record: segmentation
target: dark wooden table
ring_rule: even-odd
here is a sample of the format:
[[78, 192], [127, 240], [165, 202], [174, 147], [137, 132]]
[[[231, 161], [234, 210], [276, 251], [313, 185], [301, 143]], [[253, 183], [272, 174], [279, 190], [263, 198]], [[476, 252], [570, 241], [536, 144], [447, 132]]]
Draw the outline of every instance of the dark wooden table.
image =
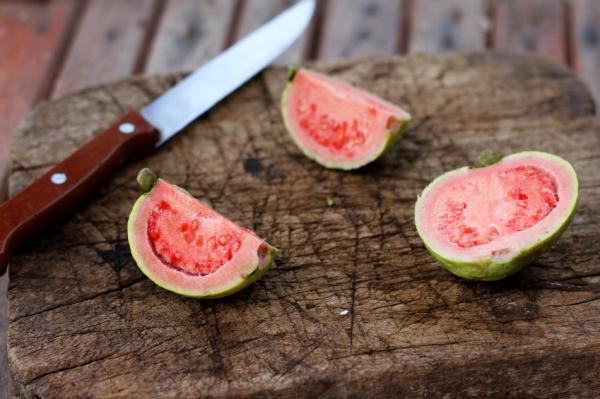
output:
[[[3, 0], [0, 4], [0, 183], [7, 168], [8, 140], [17, 125], [30, 109], [40, 103], [86, 87], [136, 74], [153, 74], [192, 69], [206, 61], [292, 3], [287, 0]], [[520, 52], [535, 52], [573, 69], [590, 87], [597, 100], [600, 95], [600, 0], [489, 0], [323, 0], [318, 3], [317, 15], [305, 36], [279, 59], [278, 63], [299, 63], [305, 60], [367, 57], [375, 55], [468, 50], [498, 49]], [[0, 356], [4, 357], [5, 305], [6, 276], [0, 282]], [[8, 394], [9, 385], [6, 373], [0, 372], [0, 397]]]

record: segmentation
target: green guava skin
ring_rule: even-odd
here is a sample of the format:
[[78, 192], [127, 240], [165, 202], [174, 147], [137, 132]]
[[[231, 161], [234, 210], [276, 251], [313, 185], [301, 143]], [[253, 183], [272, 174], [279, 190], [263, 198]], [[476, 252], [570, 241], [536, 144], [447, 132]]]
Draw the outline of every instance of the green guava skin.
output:
[[[433, 185], [451, 174], [463, 171], [470, 168], [465, 167], [446, 172], [435, 179], [426, 187], [418, 198], [415, 207], [415, 223], [417, 231], [429, 253], [453, 274], [464, 279], [480, 281], [495, 281], [503, 279], [518, 272], [538, 258], [544, 252], [551, 247], [568, 227], [575, 213], [579, 200], [578, 180], [572, 165], [567, 161], [553, 154], [534, 151], [519, 152], [511, 155], [529, 154], [548, 157], [566, 167], [570, 171], [576, 185], [576, 189], [574, 193], [575, 200], [562, 222], [551, 234], [541, 238], [529, 247], [522, 250], [508, 261], [499, 263], [491, 259], [485, 259], [479, 262], [463, 262], [449, 258], [435, 251], [428, 243], [426, 235], [419, 228], [417, 211], [420, 200]], [[482, 165], [476, 167], [491, 166], [496, 162]]]
[[[173, 284], [169, 284], [165, 282], [158, 281], [152, 273], [147, 269], [142, 261], [142, 258], [133, 244], [135, 242], [134, 225], [137, 215], [144, 202], [150, 195], [155, 185], [156, 179], [149, 190], [141, 195], [134, 204], [128, 220], [128, 240], [132, 256], [141, 272], [157, 285], [162, 288], [182, 296], [199, 299], [210, 299], [219, 298], [231, 295], [241, 290], [255, 282], [262, 277], [267, 270], [272, 266], [277, 255], [278, 249], [265, 242], [267, 249], [265, 256], [262, 262], [254, 266], [249, 273], [233, 281], [229, 285], [213, 290], [215, 291], [199, 294], [193, 294]], [[138, 176], [138, 182], [148, 187], [148, 175], [140, 176], [145, 171], [150, 169], [143, 169]], [[174, 186], [187, 194], [191, 196], [188, 191], [180, 187]]]
[[397, 140], [403, 136], [407, 126], [411, 119], [410, 114], [405, 120], [399, 120], [392, 129], [388, 131], [386, 139], [378, 150], [370, 157], [359, 160], [355, 164], [345, 165], [338, 164], [329, 160], [313, 156], [312, 154], [309, 154], [296, 138], [293, 132], [292, 125], [285, 111], [287, 107], [289, 91], [293, 85], [293, 79], [300, 68], [291, 67], [288, 72], [288, 81], [282, 95], [280, 103], [281, 112], [283, 116], [284, 125], [289, 134], [296, 145], [306, 157], [329, 169], [346, 170], [354, 170], [362, 167], [376, 160], [388, 150]]
[[498, 263], [490, 259], [476, 263], [464, 263], [451, 260], [433, 251], [427, 244], [425, 240], [423, 241], [430, 254], [442, 264], [449, 271], [459, 277], [470, 280], [487, 281], [495, 281], [503, 279], [513, 274], [518, 272], [531, 263], [536, 260], [539, 256], [553, 245], [567, 228], [573, 216], [572, 214], [552, 235], [547, 238], [536, 243], [530, 247], [521, 251], [518, 255], [507, 262], [502, 263]]

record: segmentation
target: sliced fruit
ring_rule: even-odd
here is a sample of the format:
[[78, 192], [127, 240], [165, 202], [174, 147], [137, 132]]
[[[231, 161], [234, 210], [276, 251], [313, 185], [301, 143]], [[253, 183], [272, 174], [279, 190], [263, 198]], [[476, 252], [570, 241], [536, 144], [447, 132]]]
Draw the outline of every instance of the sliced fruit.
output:
[[356, 169], [377, 159], [403, 132], [411, 117], [407, 112], [392, 104], [367, 92], [340, 81], [313, 71], [302, 69], [291, 69], [289, 80], [282, 97], [281, 105], [284, 122], [293, 139], [305, 155], [326, 167], [336, 169]]
[[135, 203], [128, 221], [128, 240], [133, 257], [142, 272], [159, 286], [182, 295], [199, 298], [214, 298], [233, 294], [260, 278], [273, 263], [277, 250], [248, 229], [235, 224], [193, 197], [186, 191], [159, 178], [149, 169], [143, 169], [138, 175], [138, 182], [145, 191]]
[[502, 158], [488, 154], [482, 158], [483, 164], [476, 168], [465, 167], [448, 172], [438, 177], [423, 190], [415, 205], [415, 219], [417, 230], [429, 252], [454, 274], [464, 278], [478, 280], [498, 280], [516, 272], [535, 259], [557, 239], [567, 227], [574, 214], [578, 200], [578, 180], [575, 171], [569, 162], [557, 156], [547, 153], [530, 151], [518, 153]]

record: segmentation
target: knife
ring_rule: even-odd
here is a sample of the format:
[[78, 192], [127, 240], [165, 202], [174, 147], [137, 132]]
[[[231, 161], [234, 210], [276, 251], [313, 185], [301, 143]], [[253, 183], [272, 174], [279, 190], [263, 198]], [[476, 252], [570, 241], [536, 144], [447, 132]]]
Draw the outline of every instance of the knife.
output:
[[194, 72], [140, 110], [132, 110], [117, 120], [111, 126], [0, 206], [0, 275], [4, 274], [11, 256], [20, 246], [62, 216], [80, 202], [96, 187], [105, 180], [126, 160], [150, 152], [164, 143], [205, 112], [267, 66], [296, 40], [307, 27], [315, 8], [315, 0], [303, 0], [286, 10]]

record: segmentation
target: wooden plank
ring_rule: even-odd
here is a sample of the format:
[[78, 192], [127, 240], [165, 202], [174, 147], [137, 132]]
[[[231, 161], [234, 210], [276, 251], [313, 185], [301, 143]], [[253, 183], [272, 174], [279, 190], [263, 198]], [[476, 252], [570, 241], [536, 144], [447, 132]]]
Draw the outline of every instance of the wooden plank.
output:
[[557, 62], [565, 64], [567, 63], [564, 7], [560, 0], [530, 0], [526, 1], [516, 0], [498, 0], [494, 2], [495, 26], [493, 37], [494, 48], [516, 52], [535, 52]]
[[[238, 26], [235, 29], [235, 40], [238, 40], [261, 26], [270, 19], [296, 2], [295, 0], [246, 0], [243, 4]], [[311, 25], [295, 43], [274, 62], [277, 64], [295, 64], [299, 63], [306, 58], [309, 47], [310, 36], [313, 30], [316, 19], [313, 19]]]
[[0, 398], [10, 398], [11, 396], [12, 386], [8, 364], [6, 356], [6, 347], [5, 343], [7, 326], [8, 326], [6, 297], [8, 281], [8, 272], [6, 274], [0, 277]]
[[600, 103], [600, 2], [593, 0], [576, 0], [573, 4], [573, 20], [574, 34], [572, 44], [574, 65], [581, 79], [587, 83], [595, 98], [597, 110]]
[[409, 47], [410, 52], [439, 52], [457, 50], [479, 50], [485, 48], [485, 39], [490, 23], [486, 15], [485, 1], [459, 0], [447, 0], [443, 1], [433, 0], [414, 0], [413, 15]]
[[[285, 68], [270, 68], [195, 123], [149, 159], [125, 167], [84, 206], [12, 260], [9, 290], [8, 352], [18, 389], [29, 397], [52, 398], [92, 397], [249, 398], [438, 398], [593, 398], [600, 392], [600, 294], [598, 241], [600, 200], [600, 120], [594, 118], [588, 93], [567, 70], [532, 57], [485, 54], [410, 54], [405, 57], [314, 65], [315, 69], [346, 80], [408, 109], [415, 118], [407, 134], [373, 165], [355, 173], [329, 171], [303, 156], [286, 133], [280, 116], [279, 98], [287, 77]], [[500, 282], [467, 281], [454, 277], [429, 255], [414, 227], [414, 199], [431, 179], [445, 171], [470, 163], [489, 147], [507, 153], [533, 148], [556, 153], [573, 162], [581, 183], [581, 201], [572, 223], [555, 246], [522, 272]], [[154, 285], [136, 268], [127, 244], [126, 220], [139, 190], [134, 176], [142, 165], [151, 165], [164, 177], [212, 203], [216, 210], [249, 227], [281, 250], [275, 266], [249, 288], [231, 297], [205, 301], [178, 296]], [[120, 114], [112, 99], [117, 96], [125, 107], [137, 107], [175, 82], [174, 76], [128, 79], [52, 102], [32, 116], [15, 137], [14, 154], [22, 165], [41, 160], [53, 164]], [[15, 171], [11, 176], [11, 190], [17, 190], [45, 170], [40, 167]], [[335, 196], [332, 207], [324, 199]]]
[[88, 2], [88, 6], [84, 12], [72, 46], [70, 50], [53, 92], [53, 98], [85, 87], [129, 76], [134, 71], [147, 30], [159, 0], [103, 0]]
[[237, 2], [233, 0], [169, 0], [166, 5], [154, 38], [147, 64], [144, 69], [147, 73], [160, 73], [192, 70], [219, 53], [225, 46], [235, 6]]
[[352, 58], [392, 54], [396, 53], [399, 46], [400, 34], [399, 30], [400, 26], [402, 2], [397, 0], [361, 0], [350, 2], [343, 0], [331, 0], [327, 4], [323, 25], [321, 30], [322, 34], [320, 41], [318, 54], [320, 58]]
[[[51, 2], [0, 2], [0, 202], [4, 200], [6, 193], [6, 174], [8, 169], [9, 147], [9, 139], [18, 124], [37, 101], [45, 96], [52, 77], [59, 62], [78, 8], [77, 0], [55, 0]], [[5, 345], [5, 333], [7, 326], [6, 303], [6, 290], [9, 275], [0, 276], [0, 398], [11, 398], [11, 382], [6, 360]]]
[[8, 140], [11, 133], [38, 98], [43, 95], [60, 57], [60, 49], [64, 44], [77, 6], [75, 0], [57, 0], [50, 3], [40, 2], [0, 2], [0, 9], [0, 187], [4, 187], [4, 178], [8, 152]]

